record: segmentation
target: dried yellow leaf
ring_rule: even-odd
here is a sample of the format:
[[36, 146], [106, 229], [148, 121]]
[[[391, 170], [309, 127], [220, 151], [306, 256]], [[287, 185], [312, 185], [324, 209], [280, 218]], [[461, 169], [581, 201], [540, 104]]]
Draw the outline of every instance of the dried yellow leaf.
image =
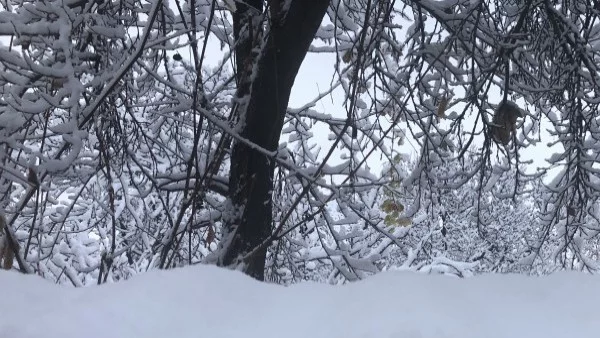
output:
[[445, 113], [448, 103], [449, 99], [445, 96], [441, 98], [438, 104], [437, 114], [438, 118], [444, 118], [446, 117]]

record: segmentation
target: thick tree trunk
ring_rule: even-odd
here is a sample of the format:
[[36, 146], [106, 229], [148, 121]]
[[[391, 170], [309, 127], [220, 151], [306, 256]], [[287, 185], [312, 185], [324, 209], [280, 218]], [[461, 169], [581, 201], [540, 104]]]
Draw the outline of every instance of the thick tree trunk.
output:
[[[252, 68], [247, 60], [256, 60], [251, 54], [261, 39], [238, 40], [236, 52], [238, 72], [238, 96], [243, 98], [245, 90], [250, 92], [246, 108], [239, 114], [243, 124], [241, 135], [250, 141], [273, 152], [277, 148], [290, 95], [297, 73], [329, 5], [329, 0], [293, 0], [287, 14], [280, 20], [275, 15], [266, 45], [258, 58], [253, 80], [250, 75]], [[227, 266], [239, 263], [239, 259], [268, 238], [272, 230], [272, 195], [274, 162], [265, 156], [237, 141], [232, 148], [229, 189], [231, 203], [241, 211], [231, 218], [226, 226], [231, 237], [226, 242], [225, 252], [221, 264]], [[244, 263], [244, 272], [257, 279], [264, 280], [265, 261], [267, 248], [263, 248]], [[250, 21], [243, 18], [249, 8], [238, 8], [235, 28], [237, 35]], [[262, 1], [245, 2], [257, 9], [262, 9]], [[245, 31], [256, 34], [257, 27]], [[252, 81], [251, 86], [245, 87], [245, 80]]]

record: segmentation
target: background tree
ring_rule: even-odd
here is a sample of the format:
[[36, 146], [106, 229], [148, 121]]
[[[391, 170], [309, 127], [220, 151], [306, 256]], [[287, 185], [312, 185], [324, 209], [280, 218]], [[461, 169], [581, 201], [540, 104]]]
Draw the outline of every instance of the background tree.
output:
[[[596, 270], [598, 227], [597, 141], [598, 38], [598, 7], [586, 1], [538, 2], [343, 0], [227, 1], [201, 0], [179, 1], [32, 1], [2, 2], [0, 32], [6, 39], [0, 50], [0, 201], [6, 221], [2, 234], [15, 256], [14, 268], [76, 285], [120, 279], [145, 270], [206, 262], [236, 268], [254, 277], [286, 283], [307, 279], [340, 282], [355, 280], [384, 269], [460, 266], [460, 274], [483, 271], [511, 271], [527, 264], [537, 273], [560, 268]], [[300, 107], [289, 107], [290, 94], [302, 61], [312, 53], [328, 56], [333, 68], [330, 85]], [[498, 105], [510, 99], [523, 109], [509, 144], [498, 144], [492, 135], [498, 126], [493, 117]], [[548, 170], [526, 159], [527, 150], [548, 145], [557, 152], [549, 157], [553, 177], [545, 187], [540, 180]], [[323, 111], [318, 104], [334, 96], [335, 109]], [[447, 229], [442, 236], [439, 218]]]

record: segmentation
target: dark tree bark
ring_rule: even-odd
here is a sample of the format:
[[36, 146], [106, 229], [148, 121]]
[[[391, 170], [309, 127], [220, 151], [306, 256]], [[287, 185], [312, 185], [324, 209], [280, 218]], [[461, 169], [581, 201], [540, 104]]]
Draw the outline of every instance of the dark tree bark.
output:
[[[234, 28], [237, 42], [236, 49], [236, 58], [238, 89], [238, 98], [247, 97], [247, 101], [241, 100], [239, 110], [243, 125], [241, 136], [262, 147], [272, 151], [277, 148], [292, 87], [296, 76], [329, 5], [329, 0], [293, 0], [285, 16], [280, 17], [278, 11], [271, 10], [272, 18], [268, 39], [260, 55], [252, 55], [260, 48], [262, 29], [249, 18], [263, 10], [263, 0], [251, 0], [246, 2], [251, 8], [245, 5], [239, 7], [234, 18]], [[240, 263], [239, 259], [257, 247], [270, 236], [272, 229], [272, 195], [274, 164], [269, 158], [237, 141], [232, 147], [229, 189], [229, 196], [233, 205], [240, 208], [241, 212], [228, 221], [227, 230], [231, 237], [226, 242], [225, 252], [221, 264], [227, 266]], [[254, 254], [243, 263], [245, 273], [259, 280], [264, 280], [264, 271], [267, 248], [265, 247]], [[251, 79], [253, 64], [256, 72], [255, 77]]]

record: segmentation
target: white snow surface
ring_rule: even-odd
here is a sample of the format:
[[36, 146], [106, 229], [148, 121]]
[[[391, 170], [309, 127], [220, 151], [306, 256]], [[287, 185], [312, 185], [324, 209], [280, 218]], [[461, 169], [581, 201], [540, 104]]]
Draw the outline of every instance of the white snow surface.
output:
[[318, 337], [369, 338], [397, 337], [402, 338], [486, 338], [503, 337], [507, 338], [600, 337], [600, 316], [598, 312], [600, 301], [600, 277], [576, 273], [560, 273], [545, 277], [531, 277], [516, 275], [488, 275], [462, 279], [438, 275], [429, 275], [406, 272], [386, 272], [363, 281], [341, 286], [307, 283], [286, 287], [258, 282], [239, 273], [210, 266], [196, 266], [166, 271], [155, 271], [118, 283], [77, 289], [54, 285], [35, 276], [26, 276], [13, 272], [0, 272], [0, 284], [4, 288], [0, 299], [4, 308], [0, 312], [0, 338], [93, 338], [97, 337], [130, 338], [204, 337], [285, 338], [314, 338]]

